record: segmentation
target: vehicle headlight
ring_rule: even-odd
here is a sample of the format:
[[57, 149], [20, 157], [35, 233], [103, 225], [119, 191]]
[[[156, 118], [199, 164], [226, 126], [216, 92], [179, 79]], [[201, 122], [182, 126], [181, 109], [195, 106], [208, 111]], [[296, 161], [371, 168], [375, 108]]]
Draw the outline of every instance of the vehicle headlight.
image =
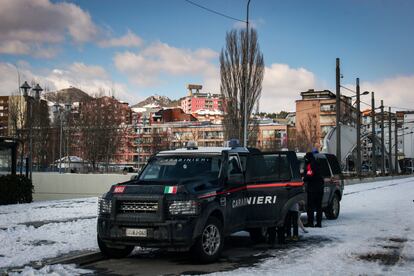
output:
[[198, 213], [198, 203], [194, 200], [190, 200], [186, 201], [172, 201], [169, 206], [169, 210], [170, 214], [175, 215], [194, 215]]
[[103, 198], [99, 198], [98, 206], [99, 210], [98, 210], [100, 214], [109, 214], [111, 211], [112, 205], [112, 201], [108, 199]]

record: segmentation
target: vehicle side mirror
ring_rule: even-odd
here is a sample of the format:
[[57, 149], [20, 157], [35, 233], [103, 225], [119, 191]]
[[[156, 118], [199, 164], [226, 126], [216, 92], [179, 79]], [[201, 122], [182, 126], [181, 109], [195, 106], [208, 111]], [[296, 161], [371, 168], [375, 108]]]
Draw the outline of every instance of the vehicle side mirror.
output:
[[139, 175], [135, 175], [135, 174], [131, 176], [130, 180], [136, 180], [138, 176]]

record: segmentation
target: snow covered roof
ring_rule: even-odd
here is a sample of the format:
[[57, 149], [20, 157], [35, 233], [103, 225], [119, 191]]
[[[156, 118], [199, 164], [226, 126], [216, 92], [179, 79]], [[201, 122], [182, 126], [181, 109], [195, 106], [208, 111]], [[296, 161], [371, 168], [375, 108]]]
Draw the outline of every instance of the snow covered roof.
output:
[[151, 104], [148, 104], [142, 107], [147, 108], [159, 108], [160, 106], [159, 105], [154, 103], [149, 103]]
[[193, 112], [196, 113], [198, 115], [223, 115], [223, 112], [219, 110], [214, 110], [204, 109], [200, 109]]
[[55, 163], [57, 163], [61, 161], [62, 162], [67, 162], [78, 163], [83, 162], [85, 161], [81, 158], [77, 156], [65, 156], [61, 158], [56, 160]]
[[146, 108], [136, 107], [130, 109], [133, 110], [131, 111], [138, 113], [146, 112], [148, 110]]

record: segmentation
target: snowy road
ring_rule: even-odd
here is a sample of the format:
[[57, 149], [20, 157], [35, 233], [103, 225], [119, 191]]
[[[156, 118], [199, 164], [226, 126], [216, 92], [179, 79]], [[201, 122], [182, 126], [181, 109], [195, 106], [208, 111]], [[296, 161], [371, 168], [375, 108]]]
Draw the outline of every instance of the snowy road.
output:
[[[297, 275], [301, 274], [324, 275], [358, 275], [363, 274], [414, 275], [414, 177], [370, 183], [346, 186], [339, 219], [335, 221], [324, 220], [322, 229], [310, 229], [308, 234], [304, 234], [299, 242], [280, 249], [270, 249], [263, 246], [257, 254], [257, 248], [251, 253], [262, 256], [254, 265], [242, 266], [226, 272], [216, 272], [221, 275], [249, 275], [253, 274], [272, 275]], [[5, 206], [0, 206], [0, 269], [21, 266], [76, 251], [96, 250], [96, 198], [69, 200]], [[71, 267], [47, 267], [47, 269], [61, 272], [67, 270], [72, 274], [78, 271]], [[130, 258], [138, 262], [143, 261], [134, 256]], [[198, 271], [203, 272], [203, 266], [198, 266]], [[219, 264], [216, 271], [221, 271]], [[28, 268], [27, 271], [33, 273], [32, 269]]]

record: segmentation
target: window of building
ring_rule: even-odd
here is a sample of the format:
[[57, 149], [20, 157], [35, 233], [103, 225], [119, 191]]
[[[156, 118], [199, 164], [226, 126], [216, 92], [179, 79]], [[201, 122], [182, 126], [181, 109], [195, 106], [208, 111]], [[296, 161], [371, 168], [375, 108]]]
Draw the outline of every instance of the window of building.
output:
[[336, 108], [334, 104], [321, 104], [320, 109], [320, 111], [325, 112], [335, 112]]

